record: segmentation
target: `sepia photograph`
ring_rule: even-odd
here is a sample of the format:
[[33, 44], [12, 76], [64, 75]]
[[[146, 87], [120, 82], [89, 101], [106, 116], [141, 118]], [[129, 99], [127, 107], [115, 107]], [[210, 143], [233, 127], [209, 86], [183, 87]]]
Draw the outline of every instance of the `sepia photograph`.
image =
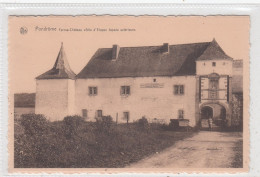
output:
[[121, 169], [127, 171], [133, 169], [157, 169], [162, 172], [166, 169], [187, 171], [191, 169], [211, 169], [216, 172], [220, 169], [244, 170], [248, 168], [249, 140], [248, 126], [249, 80], [249, 34], [250, 20], [248, 16], [100, 16], [9, 16], [9, 58], [9, 140], [9, 160], [11, 168], [15, 171], [26, 169], [64, 169]]

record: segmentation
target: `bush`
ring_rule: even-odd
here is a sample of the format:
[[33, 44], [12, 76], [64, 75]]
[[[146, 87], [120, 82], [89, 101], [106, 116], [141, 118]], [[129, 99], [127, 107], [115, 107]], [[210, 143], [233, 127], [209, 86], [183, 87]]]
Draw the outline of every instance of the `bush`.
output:
[[112, 118], [109, 114], [108, 116], [103, 116], [100, 118], [96, 118], [96, 124], [98, 133], [99, 132], [104, 132], [108, 133], [112, 130], [111, 129], [113, 122]]
[[170, 126], [166, 124], [161, 124], [160, 128], [165, 131], [171, 130]]
[[63, 120], [64, 126], [64, 130], [66, 138], [71, 138], [78, 135], [78, 133], [81, 128], [84, 124], [84, 119], [82, 117], [75, 115], [73, 116], [66, 116]]
[[24, 129], [24, 133], [27, 135], [31, 136], [36, 135], [40, 135], [44, 133], [49, 130], [48, 122], [44, 115], [40, 114], [22, 114], [21, 117], [21, 125], [22, 125]]
[[138, 126], [143, 130], [146, 130], [146, 132], [149, 128], [149, 124], [147, 118], [146, 119], [143, 115], [143, 117], [137, 121]]

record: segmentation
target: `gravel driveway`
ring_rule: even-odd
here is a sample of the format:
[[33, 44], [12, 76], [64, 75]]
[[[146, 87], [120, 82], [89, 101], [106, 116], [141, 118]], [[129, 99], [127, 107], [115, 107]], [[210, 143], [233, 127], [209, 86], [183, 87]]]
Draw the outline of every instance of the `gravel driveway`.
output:
[[201, 131], [193, 137], [182, 140], [178, 142], [173, 146], [161, 152], [146, 158], [142, 160], [127, 167], [128, 168], [163, 168], [161, 167], [170, 168], [228, 168], [233, 167], [232, 164], [235, 158], [236, 153], [234, 151], [235, 146], [237, 146], [237, 142], [242, 140], [242, 133], [234, 132], [217, 132]]

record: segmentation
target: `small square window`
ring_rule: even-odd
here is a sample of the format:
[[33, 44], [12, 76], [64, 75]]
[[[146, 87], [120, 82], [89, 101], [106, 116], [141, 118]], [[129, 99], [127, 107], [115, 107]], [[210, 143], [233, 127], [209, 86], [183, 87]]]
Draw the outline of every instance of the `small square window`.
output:
[[97, 87], [89, 87], [89, 95], [93, 95], [91, 96], [97, 95]]
[[121, 86], [121, 92], [120, 90], [121, 94], [122, 95], [130, 95], [130, 86]]
[[177, 95], [183, 95], [184, 93], [184, 85], [174, 85], [174, 94]]
[[156, 82], [156, 79], [154, 77], [153, 82]]
[[216, 66], [216, 62], [212, 62], [212, 66], [215, 67]]

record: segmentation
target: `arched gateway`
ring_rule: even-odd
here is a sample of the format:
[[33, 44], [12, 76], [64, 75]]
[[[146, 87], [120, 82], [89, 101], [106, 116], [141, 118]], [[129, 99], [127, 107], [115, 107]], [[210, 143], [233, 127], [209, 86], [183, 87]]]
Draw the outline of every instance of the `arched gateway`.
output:
[[208, 119], [211, 118], [212, 118], [213, 122], [213, 130], [220, 130], [224, 129], [227, 125], [228, 121], [227, 119], [228, 117], [227, 112], [228, 112], [226, 107], [222, 104], [218, 103], [205, 103], [200, 106], [200, 124], [202, 131], [203, 129], [207, 129], [209, 128]]

